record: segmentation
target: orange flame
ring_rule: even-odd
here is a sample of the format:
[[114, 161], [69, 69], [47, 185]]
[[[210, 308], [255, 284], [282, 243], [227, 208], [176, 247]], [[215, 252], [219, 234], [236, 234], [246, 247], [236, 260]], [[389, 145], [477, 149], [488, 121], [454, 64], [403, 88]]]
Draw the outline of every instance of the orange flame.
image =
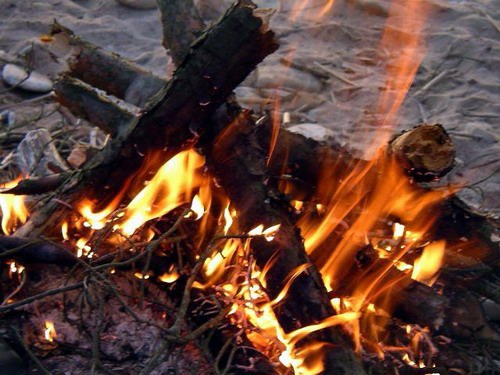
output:
[[426, 51], [423, 45], [422, 35], [430, 9], [428, 2], [424, 0], [404, 0], [400, 2], [392, 2], [392, 3], [379, 47], [379, 51], [386, 51], [387, 55], [386, 79], [384, 89], [378, 100], [377, 113], [385, 117], [377, 127], [377, 135], [371, 136], [373, 140], [365, 151], [365, 158], [371, 157], [372, 154], [389, 140], [397, 123], [397, 114], [412, 84], [417, 71], [425, 55]]
[[53, 342], [57, 335], [54, 324], [52, 321], [45, 321], [45, 325], [44, 336], [47, 341], [52, 342]]
[[200, 186], [201, 182], [200, 178], [195, 173], [196, 169], [202, 166], [204, 162], [204, 158], [192, 150], [188, 150], [178, 154], [164, 164], [149, 183], [136, 196], [129, 204], [124, 212], [123, 222], [120, 226], [123, 233], [130, 236], [142, 225], [146, 222], [155, 218], [161, 217], [182, 204], [189, 202], [193, 188]]
[[[3, 234], [12, 234], [15, 230], [17, 226], [26, 222], [29, 213], [24, 203], [24, 196], [8, 194], [0, 194], [0, 209], [2, 213], [2, 219], [1, 223]], [[17, 183], [22, 179], [19, 176], [18, 178], [2, 185], [2, 188], [8, 189], [17, 186]]]
[[428, 285], [432, 286], [437, 277], [437, 274], [443, 262], [445, 252], [446, 244], [444, 240], [440, 241], [434, 242], [425, 247], [421, 257], [416, 260], [413, 268], [412, 279]]

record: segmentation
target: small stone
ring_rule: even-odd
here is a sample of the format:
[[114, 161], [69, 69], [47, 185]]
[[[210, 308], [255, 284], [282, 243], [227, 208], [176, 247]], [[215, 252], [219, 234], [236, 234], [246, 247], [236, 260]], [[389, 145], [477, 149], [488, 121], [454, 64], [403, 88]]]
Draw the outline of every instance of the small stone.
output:
[[3, 69], [2, 73], [2, 77], [5, 82], [9, 85], [14, 87], [18, 87], [27, 91], [37, 92], [44, 93], [51, 91], [53, 86], [51, 80], [47, 77], [41, 74], [34, 71], [29, 73], [24, 69], [16, 65], [12, 64], [6, 64]]
[[294, 125], [286, 129], [290, 132], [300, 134], [307, 138], [311, 138], [312, 139], [319, 142], [324, 142], [331, 138], [333, 138], [335, 134], [332, 130], [326, 128], [320, 125], [311, 123], [303, 123], [305, 124]]
[[257, 68], [257, 78], [255, 86], [259, 88], [278, 88], [292, 91], [319, 92], [323, 89], [323, 85], [321, 81], [309, 73], [305, 72], [279, 64], [277, 65], [267, 65]]
[[150, 10], [155, 9], [157, 8], [157, 4], [156, 0], [116, 0], [116, 2], [124, 6], [135, 9], [142, 10]]
[[23, 175], [35, 176], [39, 177], [46, 176], [65, 171], [69, 169], [67, 165], [61, 157], [54, 144], [54, 142], [48, 130], [42, 128], [28, 132], [23, 140], [19, 144], [17, 150], [17, 161]]

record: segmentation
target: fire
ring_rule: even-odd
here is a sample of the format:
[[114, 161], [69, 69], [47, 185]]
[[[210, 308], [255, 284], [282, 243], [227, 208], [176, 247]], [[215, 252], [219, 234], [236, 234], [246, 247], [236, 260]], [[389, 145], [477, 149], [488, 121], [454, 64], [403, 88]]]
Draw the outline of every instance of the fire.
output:
[[425, 247], [422, 256], [415, 261], [412, 275], [412, 279], [428, 285], [432, 286], [437, 277], [437, 274], [443, 262], [446, 245], [445, 241], [438, 241], [430, 244]]
[[195, 195], [192, 202], [191, 209], [195, 214], [196, 215], [195, 220], [199, 220], [204, 214], [205, 210], [200, 198], [198, 195]]
[[261, 224], [249, 231], [248, 234], [250, 236], [264, 236], [264, 237], [267, 241], [271, 241], [274, 239], [274, 235], [279, 229], [281, 225], [281, 224], [274, 225], [268, 228], [264, 229], [264, 226], [265, 225]]
[[379, 51], [386, 51], [388, 55], [387, 60], [385, 86], [379, 98], [376, 111], [384, 118], [377, 126], [377, 134], [372, 137], [373, 141], [365, 151], [365, 158], [371, 157], [373, 153], [389, 140], [397, 123], [397, 114], [412, 84], [417, 71], [426, 53], [422, 36], [423, 32], [430, 9], [428, 2], [424, 0], [405, 0], [398, 2], [392, 2], [379, 46]]
[[159, 280], [166, 283], [172, 283], [176, 281], [180, 276], [179, 272], [173, 267], [175, 266], [171, 266], [168, 272], [165, 273], [159, 277]]
[[[29, 213], [24, 203], [24, 196], [9, 194], [0, 194], [0, 209], [2, 213], [2, 219], [1, 223], [3, 234], [12, 234], [15, 230], [17, 226], [26, 222]], [[22, 177], [18, 177], [18, 178], [2, 185], [2, 188], [6, 189], [15, 187]]]
[[140, 192], [135, 197], [126, 208], [124, 212], [123, 222], [120, 226], [122, 233], [129, 236], [133, 234], [136, 230], [146, 222], [164, 215], [181, 205], [190, 201], [192, 191], [195, 187], [199, 187], [201, 183], [201, 179], [195, 174], [196, 170], [202, 166], [204, 162], [203, 158], [193, 150], [189, 150], [180, 153], [165, 163], [156, 174]]
[[48, 342], [53, 342], [57, 335], [54, 324], [52, 321], [45, 321], [45, 327], [44, 334], [45, 340], [50, 341]]

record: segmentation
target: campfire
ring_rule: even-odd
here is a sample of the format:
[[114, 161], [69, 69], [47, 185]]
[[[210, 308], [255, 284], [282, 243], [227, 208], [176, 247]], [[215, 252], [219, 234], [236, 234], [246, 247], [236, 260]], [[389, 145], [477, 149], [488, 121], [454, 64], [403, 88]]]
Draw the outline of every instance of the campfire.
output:
[[[42, 40], [44, 47], [66, 65], [54, 85], [53, 96], [67, 111], [101, 129], [94, 150], [73, 148], [69, 158], [73, 169], [47, 172], [43, 177], [20, 176], [2, 185], [0, 255], [3, 282], [0, 312], [8, 343], [25, 358], [34, 373], [90, 373], [165, 374], [169, 373], [264, 374], [464, 374], [494, 368], [499, 349], [485, 346], [498, 344], [497, 328], [485, 318], [480, 300], [499, 302], [498, 293], [477, 281], [488, 266], [475, 258], [480, 251], [484, 260], [492, 253], [490, 222], [454, 204], [454, 195], [462, 186], [439, 183], [454, 165], [455, 147], [441, 124], [419, 124], [398, 135], [390, 131], [422, 58], [419, 16], [406, 37], [398, 64], [387, 69], [386, 86], [376, 110], [385, 118], [364, 157], [356, 157], [343, 147], [327, 145], [287, 130], [278, 105], [267, 113], [256, 113], [241, 107], [232, 91], [279, 45], [269, 25], [273, 10], [257, 8], [250, 0], [239, 0], [215, 23], [206, 29], [190, 1], [159, 1], [165, 45], [178, 67], [169, 82], [85, 40], [57, 22]], [[389, 27], [380, 42], [383, 50], [402, 43]], [[407, 14], [427, 12], [418, 2], [408, 2]], [[334, 1], [326, 1], [317, 14], [322, 17], [332, 10]], [[295, 5], [289, 14], [300, 18], [301, 6]]]

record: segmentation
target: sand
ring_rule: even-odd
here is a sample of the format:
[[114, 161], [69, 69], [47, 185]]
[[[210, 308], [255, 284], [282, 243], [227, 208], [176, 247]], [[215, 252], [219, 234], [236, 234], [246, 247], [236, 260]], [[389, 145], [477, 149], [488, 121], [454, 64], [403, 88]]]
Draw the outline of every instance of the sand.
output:
[[[281, 49], [264, 62], [256, 73], [249, 77], [237, 91], [241, 102], [259, 111], [269, 107], [267, 99], [280, 95], [282, 104], [281, 111], [290, 111], [292, 124], [317, 123], [332, 130], [334, 135], [332, 141], [343, 144], [359, 155], [384, 142], [384, 138], [374, 139], [380, 129], [385, 137], [423, 122], [443, 124], [452, 137], [457, 149], [457, 166], [443, 183], [460, 183], [466, 186], [458, 195], [474, 209], [495, 217], [500, 216], [500, 123], [500, 8], [497, 0], [460, 1], [456, 0], [429, 0], [426, 19], [421, 11], [414, 11], [409, 19], [404, 19], [403, 1], [396, 1], [392, 12], [388, 1], [336, 0], [331, 10], [319, 20], [318, 15], [326, 1], [316, 0], [304, 2], [266, 0], [258, 3], [279, 8], [272, 21], [272, 26], [279, 36]], [[83, 38], [124, 56], [157, 74], [165, 76], [171, 73], [173, 67], [161, 45], [161, 28], [157, 11], [130, 9], [112, 0], [62, 0], [28, 1], [2, 0], [0, 6], [1, 15], [0, 34], [1, 66], [6, 60], [28, 52], [31, 44], [47, 31], [53, 19], [72, 29]], [[410, 63], [423, 58], [406, 97], [397, 116], [390, 117], [380, 105], [388, 70], [395, 81], [395, 68], [401, 64], [400, 58], [409, 54], [405, 47], [412, 42], [412, 33], [403, 30], [408, 27], [414, 34], [419, 28], [419, 21], [423, 22], [417, 56], [409, 57]], [[31, 96], [16, 91], [7, 93], [1, 88], [0, 108], [13, 101], [25, 100]], [[386, 23], [390, 25], [398, 40], [389, 47], [381, 42]], [[36, 70], [51, 76], [54, 72], [49, 61], [34, 59], [33, 64]], [[216, 1], [203, 1], [205, 17], [214, 17], [219, 5], [207, 6]], [[293, 11], [299, 3], [306, 4], [301, 14], [294, 18]], [[35, 109], [34, 105], [27, 108], [10, 108], [22, 116], [24, 112]], [[281, 62], [283, 58], [294, 61], [294, 69]], [[51, 126], [50, 119], [44, 119], [43, 126]]]

